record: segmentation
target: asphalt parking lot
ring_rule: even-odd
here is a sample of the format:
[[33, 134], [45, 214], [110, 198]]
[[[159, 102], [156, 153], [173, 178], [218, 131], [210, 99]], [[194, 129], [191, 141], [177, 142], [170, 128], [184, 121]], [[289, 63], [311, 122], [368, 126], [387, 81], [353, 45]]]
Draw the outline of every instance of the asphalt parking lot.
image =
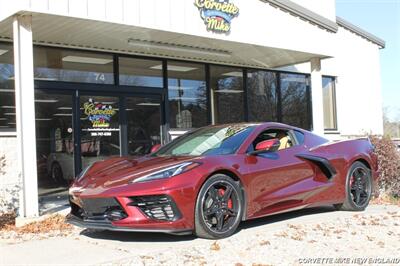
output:
[[216, 241], [201, 239], [190, 236], [176, 236], [163, 234], [114, 232], [85, 230], [76, 228], [64, 236], [38, 236], [30, 240], [18, 241], [0, 239], [1, 265], [41, 264], [96, 265], [231, 265], [297, 265], [308, 264], [317, 258], [346, 259], [355, 262], [360, 259], [390, 259], [400, 265], [400, 207], [392, 205], [373, 205], [363, 212], [339, 212], [330, 207], [317, 208], [292, 212], [245, 222], [242, 223], [238, 232], [230, 238]]

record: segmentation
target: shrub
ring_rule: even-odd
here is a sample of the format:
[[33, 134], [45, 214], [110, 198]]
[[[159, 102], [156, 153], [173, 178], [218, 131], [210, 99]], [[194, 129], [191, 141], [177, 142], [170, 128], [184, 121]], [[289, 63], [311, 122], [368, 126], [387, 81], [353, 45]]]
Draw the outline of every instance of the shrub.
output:
[[389, 136], [378, 137], [376, 136], [370, 136], [370, 140], [375, 147], [375, 152], [377, 156], [378, 161], [379, 175], [378, 184], [379, 192], [387, 194], [396, 197], [400, 197], [400, 154], [396, 149], [395, 145]]

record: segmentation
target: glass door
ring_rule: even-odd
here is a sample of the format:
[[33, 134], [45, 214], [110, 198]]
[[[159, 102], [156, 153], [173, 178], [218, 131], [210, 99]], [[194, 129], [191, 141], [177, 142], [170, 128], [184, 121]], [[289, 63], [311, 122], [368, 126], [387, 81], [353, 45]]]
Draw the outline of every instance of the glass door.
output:
[[74, 170], [74, 154], [73, 121], [73, 101], [72, 94], [68, 93], [57, 92], [50, 90], [36, 90], [35, 93], [36, 146], [39, 194], [41, 196], [64, 190], [66, 189], [68, 183], [72, 181], [75, 175]]
[[116, 95], [114, 94], [90, 94], [83, 91], [77, 99], [79, 107], [79, 113], [76, 109], [78, 115], [80, 128], [75, 144], [78, 150], [75, 156], [75, 167], [78, 171], [76, 173], [85, 168], [96, 161], [106, 159], [111, 156], [141, 156], [150, 153], [153, 146], [162, 142], [162, 133], [161, 120], [162, 116], [161, 95], [146, 96], [137, 96], [125, 94]]
[[116, 96], [90, 95], [82, 95], [79, 100], [80, 112], [80, 144], [81, 163], [82, 169], [96, 161], [105, 159], [110, 156], [121, 155], [120, 134], [120, 111], [119, 106], [120, 98]]

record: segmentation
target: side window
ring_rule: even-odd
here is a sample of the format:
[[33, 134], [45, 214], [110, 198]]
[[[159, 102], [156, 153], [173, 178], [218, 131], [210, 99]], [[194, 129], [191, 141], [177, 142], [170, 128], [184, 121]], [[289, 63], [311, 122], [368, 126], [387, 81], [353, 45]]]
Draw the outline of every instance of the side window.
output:
[[265, 131], [261, 133], [260, 133], [250, 146], [248, 150], [248, 152], [256, 150], [255, 149], [256, 145], [262, 141], [273, 139], [278, 139], [280, 142], [280, 146], [278, 150], [281, 150], [289, 148], [295, 145], [295, 143], [290, 134], [288, 130], [278, 129], [269, 129]]
[[304, 144], [304, 138], [305, 138], [303, 133], [297, 130], [292, 131], [294, 132], [295, 137], [297, 141], [297, 145], [301, 145]]

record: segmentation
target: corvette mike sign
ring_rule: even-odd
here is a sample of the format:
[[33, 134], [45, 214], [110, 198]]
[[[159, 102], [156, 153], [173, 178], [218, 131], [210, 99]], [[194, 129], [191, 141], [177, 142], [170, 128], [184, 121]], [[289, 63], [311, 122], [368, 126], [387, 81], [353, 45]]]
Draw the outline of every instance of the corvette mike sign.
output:
[[195, 0], [195, 6], [199, 9], [201, 18], [202, 18], [208, 30], [213, 32], [222, 33], [229, 33], [231, 28], [231, 23], [232, 19], [239, 15], [239, 8], [234, 4], [229, 1], [231, 0]]
[[83, 129], [81, 130], [85, 131], [89, 131], [92, 137], [103, 136], [111, 136], [113, 131], [119, 131], [119, 128], [110, 128], [111, 123], [113, 116], [117, 114], [117, 110], [113, 108], [111, 104], [106, 104], [99, 102], [97, 102], [90, 98], [89, 101], [84, 103], [83, 107], [84, 113], [87, 117], [84, 119], [90, 121], [91, 125], [91, 128]]

